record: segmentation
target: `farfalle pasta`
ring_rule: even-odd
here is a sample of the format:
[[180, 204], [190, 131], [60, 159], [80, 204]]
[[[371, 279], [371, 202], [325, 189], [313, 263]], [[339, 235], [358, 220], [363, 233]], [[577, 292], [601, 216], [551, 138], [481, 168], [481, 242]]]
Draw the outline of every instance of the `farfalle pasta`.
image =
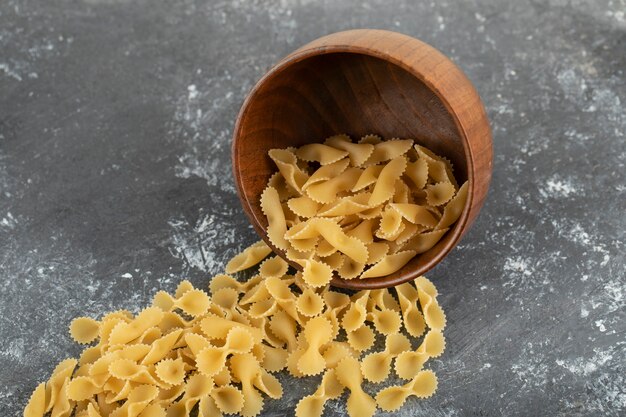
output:
[[413, 258], [435, 246], [459, 218], [466, 204], [468, 183], [459, 186], [453, 175], [451, 162], [409, 139], [393, 139], [385, 141], [375, 135], [366, 135], [355, 144], [346, 134], [331, 136], [322, 143], [309, 144], [297, 149], [271, 149], [269, 155], [278, 170], [270, 179], [260, 199], [262, 210], [268, 220], [267, 235], [273, 246], [282, 251], [290, 261], [301, 266], [304, 280], [311, 286], [321, 287], [329, 283], [333, 276], [349, 279], [364, 279], [381, 277], [396, 273]]
[[[98, 320], [82, 317], [71, 322], [70, 333], [77, 342], [87, 345], [79, 359], [66, 359], [55, 368], [48, 381], [37, 385], [24, 410], [24, 417], [64, 416], [91, 417], [186, 417], [192, 415], [210, 417], [231, 414], [253, 417], [261, 413], [267, 399], [276, 400], [283, 396], [283, 386], [273, 373], [284, 372], [300, 378], [323, 374], [320, 384], [298, 402], [295, 411], [296, 417], [320, 417], [327, 401], [336, 401], [347, 388], [347, 414], [351, 417], [373, 416], [377, 409], [397, 410], [410, 395], [423, 399], [433, 394], [438, 381], [432, 371], [424, 369], [429, 359], [439, 357], [445, 349], [445, 315], [437, 302], [437, 289], [424, 276], [392, 289], [366, 290], [350, 295], [333, 290], [327, 285], [312, 285], [308, 282], [327, 272], [311, 269], [294, 273], [282, 259], [275, 257], [266, 258], [270, 249], [259, 241], [228, 262], [234, 271], [259, 265], [258, 272], [244, 283], [230, 275], [220, 274], [211, 279], [208, 293], [186, 281], [180, 283], [173, 294], [162, 291], [156, 293], [150, 306], [134, 315], [125, 310], [106, 314]], [[374, 239], [378, 220], [360, 220], [338, 233], [319, 236], [334, 250], [326, 258], [334, 257], [333, 265], [353, 262], [365, 246], [369, 261], [373, 245], [389, 245]], [[370, 137], [357, 148], [343, 144], [351, 163], [365, 164], [376, 149], [376, 138]], [[314, 222], [291, 233], [286, 239], [303, 236], [308, 239], [312, 229], [334, 222], [326, 233], [333, 233], [342, 224], [331, 219], [314, 217]], [[365, 380], [376, 385], [394, 376], [409, 382], [382, 389], [372, 388]], [[397, 158], [395, 146], [379, 151], [377, 158]], [[387, 268], [393, 264], [385, 248], [383, 257], [372, 264]], [[344, 244], [355, 241], [362, 242], [355, 252], [343, 253]], [[411, 208], [400, 206], [400, 218], [413, 217]], [[377, 337], [386, 339], [383, 351], [373, 350]], [[320, 148], [310, 150], [307, 158], [321, 159]], [[314, 265], [322, 263], [303, 253], [301, 257]], [[347, 140], [340, 137], [328, 143]], [[302, 168], [295, 162], [293, 170]], [[459, 210], [453, 207], [451, 217]], [[389, 204], [386, 209], [397, 210]]]

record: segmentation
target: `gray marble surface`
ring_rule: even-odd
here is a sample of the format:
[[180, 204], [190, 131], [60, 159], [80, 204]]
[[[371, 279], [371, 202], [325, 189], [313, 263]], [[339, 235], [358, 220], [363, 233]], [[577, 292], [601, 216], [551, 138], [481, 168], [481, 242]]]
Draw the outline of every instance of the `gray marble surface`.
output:
[[[623, 0], [473, 1], [461, 2], [262, 0], [215, 1], [95, 0], [0, 1], [0, 416], [18, 417], [36, 383], [46, 379], [57, 362], [81, 351], [66, 333], [71, 318], [123, 308], [139, 311], [158, 289], [172, 290], [183, 277], [204, 288], [211, 274], [220, 272], [227, 259], [256, 238], [240, 208], [230, 172], [229, 146], [233, 123], [246, 92], [271, 65], [293, 49], [323, 34], [355, 27], [387, 28], [415, 36], [439, 48], [462, 67], [482, 95], [492, 122], [495, 155], [493, 180], [489, 199], [473, 229], [447, 259], [428, 275], [438, 285], [449, 320], [446, 355], [429, 365], [439, 375], [440, 387], [433, 399], [409, 402], [396, 416], [614, 416], [626, 414], [626, 279], [625, 275], [626, 183], [626, 4]], [[283, 400], [266, 402], [265, 416], [289, 415], [300, 397], [312, 391], [316, 380], [280, 378], [289, 387]], [[345, 415], [344, 400], [331, 402], [325, 416]]]

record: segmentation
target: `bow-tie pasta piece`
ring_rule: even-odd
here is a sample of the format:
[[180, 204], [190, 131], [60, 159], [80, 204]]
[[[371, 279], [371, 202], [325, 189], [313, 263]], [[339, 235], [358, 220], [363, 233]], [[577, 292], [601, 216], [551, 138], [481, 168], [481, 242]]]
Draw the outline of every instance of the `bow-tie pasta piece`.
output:
[[233, 374], [241, 383], [241, 388], [244, 398], [244, 402], [241, 414], [246, 417], [253, 417], [259, 414], [262, 410], [264, 401], [262, 395], [254, 388], [254, 383], [260, 367], [258, 362], [254, 356], [248, 352], [244, 354], [235, 354], [230, 359], [230, 367]]
[[348, 152], [349, 161], [351, 166], [358, 167], [362, 165], [371, 155], [374, 150], [373, 144], [363, 143], [356, 144], [351, 141], [350, 137], [344, 134], [343, 134], [330, 137], [325, 140], [325, 144], [338, 149]]
[[347, 333], [347, 340], [350, 347], [359, 352], [365, 351], [371, 348], [375, 341], [375, 333], [368, 325], [364, 324], [359, 327], [353, 331]]
[[415, 284], [418, 292], [420, 305], [422, 309], [425, 322], [431, 329], [438, 330], [443, 330], [446, 324], [446, 318], [442, 308], [441, 308], [436, 300], [437, 293], [435, 287], [429, 280], [424, 277], [420, 277], [415, 280]]
[[73, 320], [70, 325], [70, 334], [73, 339], [77, 342], [83, 344], [87, 344], [93, 342], [99, 336], [100, 324], [99, 322], [93, 319], [86, 317], [78, 317]]
[[417, 351], [407, 351], [400, 353], [396, 359], [396, 374], [403, 379], [410, 379], [416, 376], [428, 359], [439, 357], [445, 349], [445, 340], [442, 333], [437, 330], [431, 330], [425, 337]]
[[[236, 387], [229, 385], [224, 385], [226, 386], [217, 387], [211, 391], [210, 395], [216, 407], [221, 413], [230, 414], [238, 413], [242, 410], [244, 403], [244, 395]], [[216, 414], [207, 413], [205, 413], [206, 417], [211, 417]]]
[[302, 170], [298, 165], [296, 156], [290, 150], [284, 149], [271, 149], [268, 154], [278, 168], [280, 173], [285, 180], [286, 184], [298, 192], [302, 192], [302, 187], [309, 177], [307, 173]]
[[352, 192], [358, 192], [375, 183], [383, 170], [384, 166], [380, 165], [373, 165], [368, 167], [362, 172], [353, 188], [352, 187]]
[[302, 187], [302, 190], [306, 190], [310, 186], [314, 184], [322, 182], [327, 181], [338, 176], [345, 171], [349, 164], [349, 159], [343, 159], [330, 164], [326, 165], [319, 168], [313, 173]]
[[219, 373], [226, 364], [227, 355], [235, 353], [245, 353], [250, 352], [254, 344], [253, 336], [244, 327], [233, 327], [228, 333], [224, 346], [220, 347], [210, 346], [201, 351], [196, 358], [196, 365], [199, 372], [209, 377]]
[[370, 157], [363, 164], [367, 166], [391, 160], [405, 154], [413, 145], [413, 141], [409, 139], [402, 140], [398, 139], [391, 139], [393, 140], [382, 141], [374, 145], [374, 149]]
[[345, 388], [337, 381], [335, 370], [330, 369], [326, 371], [318, 388], [314, 393], [301, 399], [296, 407], [295, 414], [296, 417], [321, 417], [323, 412], [324, 407], [327, 401], [331, 399], [338, 398]]
[[326, 181], [316, 183], [308, 186], [305, 191], [308, 196], [316, 202], [324, 204], [331, 203], [336, 199], [338, 194], [353, 188], [362, 174], [362, 170], [358, 168], [350, 167], [337, 176], [333, 177]]
[[381, 261], [371, 267], [362, 274], [360, 278], [365, 278], [385, 276], [397, 271], [404, 266], [415, 256], [416, 252], [412, 250], [408, 250], [385, 256]]
[[413, 251], [418, 254], [425, 252], [433, 247], [449, 229], [445, 229], [437, 230], [430, 232], [421, 233], [416, 235], [403, 245], [403, 249]]
[[297, 150], [296, 155], [299, 158], [305, 161], [314, 162], [319, 162], [323, 166], [336, 162], [348, 156], [348, 152], [322, 144], [309, 144], [301, 147]]
[[188, 315], [195, 317], [204, 315], [208, 310], [210, 306], [210, 298], [203, 290], [193, 289], [186, 292], [176, 301], [175, 305]]
[[437, 379], [434, 373], [428, 369], [420, 372], [412, 381], [402, 386], [394, 386], [383, 389], [376, 396], [376, 402], [380, 408], [386, 411], [394, 411], [400, 409], [408, 397], [413, 395], [419, 398], [428, 398], [436, 391], [437, 385]]
[[349, 417], [369, 417], [373, 416], [376, 410], [376, 403], [373, 398], [363, 391], [361, 386], [363, 378], [361, 372], [360, 364], [357, 359], [350, 357], [346, 357], [337, 365], [336, 372], [336, 376], [341, 385], [347, 388], [350, 392], [347, 402], [347, 409]]
[[326, 365], [325, 361], [320, 351], [323, 346], [331, 340], [333, 331], [331, 323], [325, 317], [315, 317], [307, 322], [304, 328], [303, 333], [307, 346], [299, 360], [297, 366], [300, 372], [305, 375], [315, 375], [321, 373], [324, 369]]
[[405, 174], [412, 182], [415, 190], [419, 190], [423, 189], [426, 185], [428, 180], [428, 165], [424, 159], [419, 159], [414, 162], [410, 162], [407, 167]]
[[406, 158], [402, 156], [392, 159], [382, 170], [376, 181], [370, 198], [367, 205], [376, 206], [385, 202], [392, 198], [395, 190], [394, 184], [400, 177], [406, 168]]
[[381, 382], [387, 379], [390, 372], [392, 360], [400, 354], [411, 349], [411, 344], [407, 337], [398, 333], [387, 335], [385, 345], [385, 350], [381, 352], [375, 352], [365, 356], [361, 364], [361, 369], [364, 377], [371, 382]]
[[226, 272], [229, 274], [247, 269], [259, 263], [273, 251], [263, 241], [259, 241], [248, 247], [240, 254], [231, 259], [226, 266]]
[[174, 385], [178, 385], [182, 383], [185, 377], [185, 365], [182, 359], [178, 358], [179, 359], [163, 359], [156, 365], [155, 370], [157, 377], [162, 381], [168, 384]]
[[[261, 208], [268, 221], [267, 234], [269, 239], [273, 245], [280, 249], [286, 250], [289, 245], [284, 236], [287, 230], [287, 224], [284, 210], [280, 200], [278, 192], [275, 188], [268, 186], [262, 193], [260, 201]], [[240, 256], [239, 260], [237, 256], [227, 264], [226, 271], [237, 271], [245, 269], [252, 266], [269, 254], [271, 249], [265, 255], [259, 251], [246, 254], [245, 250]], [[264, 246], [259, 243], [258, 244], [261, 248]], [[230, 264], [236, 259], [235, 264]], [[254, 251], [253, 248], [250, 252]]]
[[444, 204], [451, 200], [454, 195], [456, 190], [452, 184], [448, 182], [442, 182], [426, 186], [426, 199], [429, 205], [434, 206], [439, 206]]
[[231, 276], [226, 274], [219, 274], [213, 277], [212, 277], [209, 283], [209, 292], [213, 295], [219, 290], [223, 288], [230, 288], [235, 290], [239, 292], [243, 292], [243, 287], [241, 283]]
[[445, 229], [457, 221], [460, 216], [462, 212], [466, 202], [468, 189], [468, 182], [465, 182], [459, 189], [456, 193], [454, 197], [447, 203], [442, 214], [441, 218], [437, 224], [435, 228], [437, 230], [441, 229]]
[[300, 313], [308, 317], [314, 317], [320, 315], [324, 307], [324, 302], [322, 297], [310, 288], [306, 288], [303, 292], [298, 298], [296, 305], [297, 308]]

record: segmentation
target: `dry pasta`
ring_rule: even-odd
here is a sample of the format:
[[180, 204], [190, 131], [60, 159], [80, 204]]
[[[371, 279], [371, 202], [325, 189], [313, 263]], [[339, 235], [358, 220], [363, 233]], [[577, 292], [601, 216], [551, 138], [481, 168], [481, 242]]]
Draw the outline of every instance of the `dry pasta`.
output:
[[[261, 197], [261, 207], [268, 220], [267, 235], [273, 246], [281, 250], [288, 259], [302, 268], [307, 284], [320, 288], [330, 282], [333, 276], [349, 279], [366, 279], [386, 276], [395, 273], [417, 256], [433, 248], [461, 216], [467, 200], [468, 186], [467, 181], [459, 187], [452, 173], [452, 164], [444, 157], [439, 156], [410, 139], [393, 139], [385, 141], [375, 135], [367, 135], [355, 143], [345, 133], [327, 138], [324, 142], [305, 145], [297, 149], [273, 149], [268, 153], [278, 170], [270, 179]], [[235, 270], [236, 265], [226, 270]]]
[[[327, 401], [337, 399], [347, 387], [347, 412], [350, 417], [372, 416], [378, 408], [391, 411], [399, 408], [409, 396], [425, 398], [433, 394], [437, 386], [436, 375], [424, 367], [429, 359], [441, 356], [446, 346], [442, 331], [446, 324], [445, 315], [437, 302], [437, 289], [424, 276], [392, 289], [359, 291], [351, 296], [331, 289], [328, 285], [317, 286], [310, 283], [320, 272], [312, 271], [313, 277], [306, 277], [306, 272], [291, 273], [286, 262], [276, 256], [263, 261], [268, 252], [263, 244], [257, 243], [228, 263], [236, 270], [258, 265], [258, 273], [244, 283], [224, 273], [213, 277], [207, 293], [184, 280], [173, 294], [161, 291], [154, 295], [152, 305], [134, 315], [126, 311], [111, 312], [98, 320], [81, 317], [71, 322], [70, 333], [78, 343], [87, 344], [79, 360], [67, 359], [56, 367], [47, 381], [37, 386], [24, 409], [24, 417], [64, 416], [91, 417], [187, 417], [197, 410], [198, 417], [209, 417], [231, 414], [253, 417], [262, 412], [266, 399], [282, 398], [283, 384], [272, 374], [284, 370], [296, 377], [323, 374], [320, 385], [297, 403], [296, 417], [320, 417]], [[387, 243], [375, 241], [373, 234], [377, 221], [365, 220], [344, 231], [338, 241], [329, 239], [338, 249], [330, 255], [344, 262], [355, 261], [340, 251], [345, 243], [344, 238], [362, 242], [367, 246]], [[408, 383], [372, 392], [363, 379], [376, 383], [387, 380], [393, 370]], [[386, 338], [384, 350], [374, 351], [377, 336]], [[393, 264], [385, 248], [383, 258], [373, 266]], [[365, 158], [354, 150], [357, 162]]]

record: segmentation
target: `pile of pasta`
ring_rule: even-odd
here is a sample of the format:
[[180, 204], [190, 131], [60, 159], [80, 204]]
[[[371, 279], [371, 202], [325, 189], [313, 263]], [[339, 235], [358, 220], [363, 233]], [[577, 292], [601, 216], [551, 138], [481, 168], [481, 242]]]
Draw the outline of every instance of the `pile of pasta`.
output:
[[[295, 377], [322, 375], [320, 385], [296, 405], [295, 416], [300, 417], [320, 417], [327, 401], [339, 397], [347, 390], [347, 413], [353, 417], [370, 417], [379, 409], [398, 410], [408, 397], [427, 398], [437, 389], [437, 379], [433, 371], [422, 369], [427, 360], [441, 355], [446, 345], [442, 332], [447, 321], [436, 299], [437, 291], [431, 282], [422, 277], [392, 289], [360, 291], [351, 295], [331, 290], [328, 286], [317, 288], [306, 283], [301, 272], [290, 273], [286, 262], [277, 256], [265, 259], [272, 250], [260, 241], [231, 260], [225, 271], [230, 274], [260, 264], [257, 275], [242, 283], [230, 275], [217, 275], [209, 282], [209, 293], [193, 287], [188, 281], [181, 282], [173, 295], [162, 291], [155, 295], [151, 306], [134, 315], [127, 311], [114, 311], [97, 320], [85, 317], [74, 319], [70, 326], [70, 334], [76, 342], [88, 345], [78, 359], [66, 359], [56, 367], [48, 381], [37, 386], [24, 411], [24, 417], [54, 416], [99, 417], [185, 417], [193, 412], [200, 417], [213, 417], [234, 413], [247, 417], [257, 416], [263, 409], [265, 398], [280, 399], [284, 389], [274, 373], [285, 370]], [[373, 396], [365, 392], [362, 381], [383, 382], [393, 374], [406, 382], [381, 389]], [[384, 350], [373, 351], [377, 337], [384, 338]]]
[[398, 271], [417, 255], [431, 249], [458, 219], [464, 207], [467, 196], [467, 182], [459, 187], [453, 175], [451, 162], [408, 139], [395, 139], [384, 141], [378, 136], [368, 134], [355, 144], [346, 134], [329, 137], [324, 143], [309, 144], [299, 148], [271, 149], [268, 154], [279, 170], [270, 178], [261, 198], [261, 208], [268, 221], [268, 236], [273, 246], [285, 252], [287, 258], [303, 267], [305, 281], [312, 286], [321, 287], [327, 284], [335, 273], [345, 279], [382, 277]]

